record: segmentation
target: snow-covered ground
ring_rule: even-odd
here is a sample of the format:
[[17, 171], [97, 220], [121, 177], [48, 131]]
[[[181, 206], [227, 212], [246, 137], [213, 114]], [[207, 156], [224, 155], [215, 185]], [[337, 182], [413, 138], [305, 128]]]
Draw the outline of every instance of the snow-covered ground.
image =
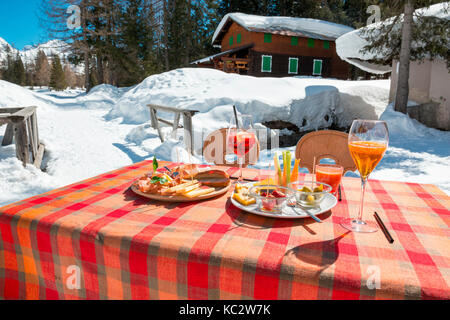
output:
[[[200, 151], [202, 138], [210, 131], [227, 126], [232, 114], [232, 104], [236, 105], [239, 112], [252, 114], [257, 128], [264, 128], [260, 122], [272, 120], [286, 120], [306, 125], [302, 129], [309, 130], [327, 126], [326, 114], [337, 117], [338, 123], [343, 126], [349, 125], [354, 118], [384, 119], [388, 122], [391, 143], [388, 152], [371, 177], [381, 179], [437, 184], [443, 190], [450, 194], [450, 133], [427, 128], [416, 121], [394, 111], [388, 104], [389, 80], [365, 81], [348, 81], [314, 78], [256, 78], [223, 73], [219, 71], [206, 69], [179, 69], [150, 77], [132, 88], [117, 88], [106, 85], [97, 86], [87, 95], [80, 90], [69, 90], [62, 92], [52, 92], [44, 88], [33, 91], [0, 80], [0, 107], [37, 105], [40, 137], [47, 147], [44, 162], [47, 172], [42, 172], [30, 165], [25, 168], [15, 157], [14, 146], [0, 147], [0, 206], [57, 188], [123, 166], [156, 156], [164, 160], [202, 162], [201, 156], [190, 157], [183, 147], [182, 130], [178, 130], [177, 140], [168, 139], [162, 145], [156, 132], [149, 124], [149, 113], [145, 105], [150, 103], [200, 110], [194, 119], [196, 150]], [[274, 151], [263, 150], [257, 168], [267, 168]], [[164, 134], [169, 138], [171, 128], [163, 127]], [[0, 138], [2, 140], [6, 126], [1, 126]]]

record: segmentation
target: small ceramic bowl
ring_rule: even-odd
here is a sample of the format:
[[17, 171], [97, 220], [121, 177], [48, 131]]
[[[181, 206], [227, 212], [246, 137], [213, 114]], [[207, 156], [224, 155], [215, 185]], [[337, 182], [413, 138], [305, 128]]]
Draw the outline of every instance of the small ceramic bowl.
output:
[[290, 183], [289, 187], [294, 190], [296, 200], [298, 205], [305, 208], [314, 208], [318, 207], [324, 198], [326, 194], [331, 192], [332, 188], [330, 185], [321, 182], [313, 181], [295, 181], [297, 182]]
[[288, 200], [294, 197], [295, 191], [290, 188], [274, 185], [257, 185], [249, 189], [249, 196], [254, 197], [258, 206], [258, 210], [265, 212], [276, 213], [281, 213], [283, 208]]

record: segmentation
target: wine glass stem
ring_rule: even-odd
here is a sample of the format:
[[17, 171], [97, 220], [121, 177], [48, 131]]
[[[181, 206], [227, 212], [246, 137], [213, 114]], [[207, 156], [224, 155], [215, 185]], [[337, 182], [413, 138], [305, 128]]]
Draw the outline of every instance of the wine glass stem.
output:
[[243, 172], [242, 168], [243, 164], [243, 158], [239, 157], [239, 174], [238, 183], [242, 183], [243, 179]]
[[365, 178], [361, 177], [361, 195], [360, 204], [360, 208], [358, 216], [358, 221], [362, 221], [362, 218], [364, 206], [364, 198], [366, 185], [367, 181], [367, 177]]

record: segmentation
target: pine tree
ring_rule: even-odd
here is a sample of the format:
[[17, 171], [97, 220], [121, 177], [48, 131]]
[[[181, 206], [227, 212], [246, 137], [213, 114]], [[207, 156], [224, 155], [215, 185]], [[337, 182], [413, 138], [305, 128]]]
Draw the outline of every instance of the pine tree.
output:
[[65, 81], [66, 81], [66, 85], [71, 88], [75, 88], [76, 86], [76, 80], [77, 82], [76, 76], [74, 72], [68, 63], [66, 63], [63, 68]]
[[14, 82], [13, 70], [14, 66], [14, 60], [13, 60], [11, 51], [9, 47], [7, 47], [6, 51], [7, 57], [6, 55], [6, 60], [4, 64], [5, 66], [2, 77], [3, 77], [3, 80], [10, 82]]
[[48, 59], [45, 53], [41, 50], [39, 50], [36, 59], [35, 65], [36, 65], [35, 69], [34, 80], [35, 85], [40, 87], [45, 86], [49, 86], [50, 78], [50, 65], [48, 61]]
[[52, 64], [50, 76], [50, 82], [49, 86], [52, 90], [61, 91], [66, 89], [67, 87], [66, 81], [64, 76], [64, 72], [61, 65], [60, 58], [56, 55], [54, 55], [52, 59]]
[[34, 63], [29, 63], [25, 65], [26, 79], [26, 86], [34, 87], [34, 81], [35, 67]]
[[16, 57], [14, 64], [14, 73], [15, 79], [14, 83], [19, 84], [17, 85], [25, 86], [26, 84], [26, 73], [24, 65], [21, 58], [19, 54], [17, 54]]

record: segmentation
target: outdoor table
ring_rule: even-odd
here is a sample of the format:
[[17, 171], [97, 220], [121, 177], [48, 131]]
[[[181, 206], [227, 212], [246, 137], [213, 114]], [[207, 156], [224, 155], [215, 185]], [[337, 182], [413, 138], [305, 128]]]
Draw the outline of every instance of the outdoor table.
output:
[[[319, 216], [325, 223], [316, 223], [311, 218], [286, 220], [267, 218], [243, 212], [230, 203], [229, 194], [206, 201], [187, 203], [160, 203], [135, 195], [129, 188], [133, 180], [152, 170], [152, 161], [145, 161], [0, 208], [0, 298], [9, 299], [450, 299], [450, 197], [434, 185], [370, 180], [365, 197], [365, 220], [374, 221], [373, 212], [377, 211], [395, 240], [393, 244], [388, 243], [382, 231], [370, 234], [351, 233], [338, 224], [343, 219], [356, 216], [360, 198], [360, 180], [353, 178], [342, 178], [342, 201], [328, 213]], [[244, 178], [257, 178], [261, 171], [245, 168]], [[161, 166], [174, 167], [174, 163], [161, 162]], [[228, 168], [231, 174], [236, 168]]]

